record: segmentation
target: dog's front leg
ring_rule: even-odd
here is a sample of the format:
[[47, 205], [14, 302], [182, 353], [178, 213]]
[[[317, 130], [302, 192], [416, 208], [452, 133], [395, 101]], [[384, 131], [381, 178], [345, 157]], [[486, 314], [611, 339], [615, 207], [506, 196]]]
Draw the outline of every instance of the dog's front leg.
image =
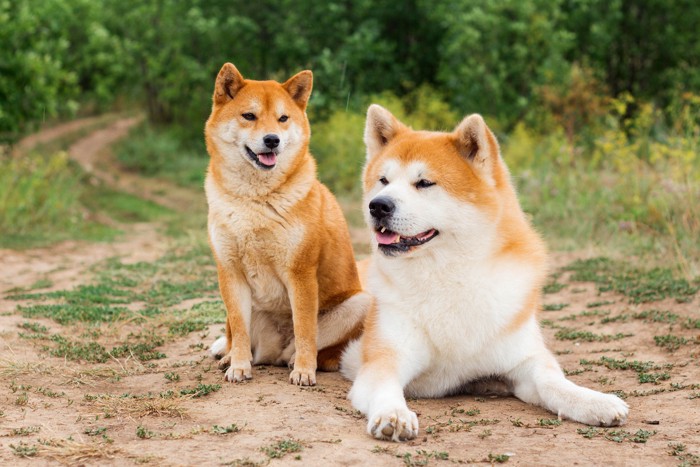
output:
[[294, 367], [290, 374], [289, 380], [291, 384], [306, 386], [312, 386], [316, 384], [317, 351], [318, 292], [318, 284], [315, 270], [308, 270], [303, 272], [297, 271], [290, 275], [288, 283], [288, 291], [292, 310], [295, 354], [293, 363]]
[[417, 415], [407, 407], [403, 391], [403, 385], [395, 362], [381, 357], [364, 365], [360, 370], [350, 392], [349, 397], [354, 407], [367, 415], [368, 419], [367, 430], [370, 435], [378, 439], [401, 441], [412, 439], [418, 435], [418, 422]]
[[252, 297], [250, 288], [241, 273], [218, 266], [218, 278], [221, 295], [227, 310], [226, 332], [227, 346], [227, 354], [219, 361], [219, 368], [224, 369], [228, 367], [225, 374], [225, 381], [238, 382], [252, 378], [252, 369], [251, 364], [252, 356], [250, 336], [250, 330], [252, 307]]

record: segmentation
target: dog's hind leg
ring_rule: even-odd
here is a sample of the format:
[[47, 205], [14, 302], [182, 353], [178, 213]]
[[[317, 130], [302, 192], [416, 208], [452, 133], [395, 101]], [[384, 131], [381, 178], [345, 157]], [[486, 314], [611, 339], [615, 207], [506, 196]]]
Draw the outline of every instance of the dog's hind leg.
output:
[[266, 364], [275, 364], [278, 360], [286, 342], [290, 341], [288, 336], [283, 336], [278, 327], [268, 313], [262, 312], [252, 312], [251, 329], [251, 341], [253, 352], [253, 365]]
[[513, 383], [513, 394], [523, 401], [541, 406], [547, 409], [561, 417], [594, 426], [613, 426], [623, 424], [627, 418], [628, 410], [627, 404], [615, 395], [603, 393], [579, 386], [565, 378], [564, 374], [553, 355], [543, 345], [541, 350], [528, 358], [508, 373], [507, 378]]
[[[340, 359], [343, 350], [350, 340], [358, 338], [361, 334], [363, 321], [372, 304], [372, 296], [366, 292], [358, 292], [334, 307], [320, 314], [318, 318], [317, 349], [319, 349], [317, 360], [319, 369], [325, 371], [338, 371]], [[293, 362], [295, 353], [294, 340], [285, 348], [280, 359], [285, 362]]]

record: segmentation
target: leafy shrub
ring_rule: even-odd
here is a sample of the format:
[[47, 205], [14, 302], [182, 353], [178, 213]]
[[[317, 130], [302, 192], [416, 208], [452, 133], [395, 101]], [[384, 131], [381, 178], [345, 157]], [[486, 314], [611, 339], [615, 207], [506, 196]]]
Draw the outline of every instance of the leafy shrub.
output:
[[48, 157], [35, 154], [20, 157], [0, 156], [0, 236], [3, 244], [11, 244], [13, 240], [29, 235], [34, 235], [43, 229], [57, 231], [71, 230], [83, 219], [79, 201], [81, 193], [80, 174], [70, 167], [66, 152], [59, 152]]

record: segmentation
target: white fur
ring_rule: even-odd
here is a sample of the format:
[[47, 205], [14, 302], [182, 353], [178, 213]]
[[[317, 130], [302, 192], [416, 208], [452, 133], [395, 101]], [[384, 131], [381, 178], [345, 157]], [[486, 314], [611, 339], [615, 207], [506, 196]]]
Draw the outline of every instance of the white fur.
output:
[[210, 350], [210, 354], [214, 357], [221, 357], [225, 354], [226, 350], [227, 341], [226, 336], [222, 336], [217, 338], [215, 342], [211, 345]]
[[414, 186], [417, 178], [430, 176], [419, 163], [404, 167], [391, 160], [382, 168], [389, 185], [378, 183], [365, 195], [365, 206], [376, 196], [389, 196], [397, 205], [389, 229], [408, 237], [434, 227], [440, 235], [415, 250], [397, 257], [387, 257], [373, 245], [375, 251], [369, 268], [367, 289], [376, 299], [379, 335], [382, 345], [392, 349], [395, 355], [396, 369], [382, 367], [372, 363], [372, 349], [363, 357], [362, 342], [354, 342], [344, 354], [341, 365], [344, 375], [355, 380], [349, 395], [353, 406], [368, 416], [368, 431], [373, 437], [397, 441], [415, 437], [418, 432], [416, 415], [407, 408], [404, 394], [413, 397], [440, 397], [461, 391], [470, 381], [493, 376], [502, 377], [515, 395], [524, 401], [542, 406], [562, 417], [593, 425], [615, 425], [625, 421], [628, 411], [626, 403], [615, 396], [580, 387], [567, 380], [552, 354], [547, 350], [534, 315], [523, 325], [511, 332], [507, 331], [508, 326], [525, 305], [533, 288], [538, 286], [538, 273], [526, 263], [513, 259], [494, 259], [496, 221], [475, 206], [452, 197], [438, 186], [418, 191]]

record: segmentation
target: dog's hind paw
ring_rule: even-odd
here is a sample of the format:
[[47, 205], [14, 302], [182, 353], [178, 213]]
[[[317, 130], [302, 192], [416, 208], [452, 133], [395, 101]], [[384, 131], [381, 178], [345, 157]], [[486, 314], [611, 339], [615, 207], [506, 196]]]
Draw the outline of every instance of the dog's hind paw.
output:
[[417, 415], [406, 408], [398, 408], [370, 416], [367, 428], [369, 434], [378, 439], [390, 440], [395, 442], [413, 439], [418, 435], [418, 422]]

